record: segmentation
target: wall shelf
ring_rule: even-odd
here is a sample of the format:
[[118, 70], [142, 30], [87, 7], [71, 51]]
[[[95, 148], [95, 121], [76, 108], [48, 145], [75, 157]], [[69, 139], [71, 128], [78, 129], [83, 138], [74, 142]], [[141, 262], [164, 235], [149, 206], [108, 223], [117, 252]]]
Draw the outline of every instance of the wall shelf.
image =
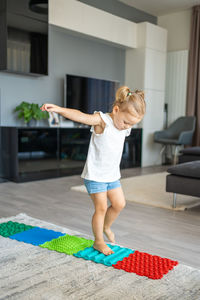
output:
[[50, 24], [84, 35], [109, 42], [110, 43], [114, 44], [128, 48], [136, 48], [137, 38], [137, 24], [128, 20], [124, 19], [101, 10], [85, 4], [78, 1], [70, 0], [49, 0], [49, 24]]

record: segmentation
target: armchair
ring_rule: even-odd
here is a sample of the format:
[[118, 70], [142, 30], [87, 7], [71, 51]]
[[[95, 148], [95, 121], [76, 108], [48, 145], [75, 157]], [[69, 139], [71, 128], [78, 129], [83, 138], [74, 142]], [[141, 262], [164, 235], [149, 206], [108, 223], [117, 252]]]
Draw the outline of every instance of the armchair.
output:
[[191, 145], [193, 136], [195, 129], [196, 118], [193, 116], [182, 116], [184, 117], [180, 117], [173, 122], [167, 129], [160, 131], [156, 131], [154, 134], [154, 142], [164, 145], [163, 150], [162, 148], [161, 152], [166, 149], [167, 145], [173, 145], [175, 146], [174, 159], [174, 164], [176, 164], [177, 154], [177, 147], [181, 145]]

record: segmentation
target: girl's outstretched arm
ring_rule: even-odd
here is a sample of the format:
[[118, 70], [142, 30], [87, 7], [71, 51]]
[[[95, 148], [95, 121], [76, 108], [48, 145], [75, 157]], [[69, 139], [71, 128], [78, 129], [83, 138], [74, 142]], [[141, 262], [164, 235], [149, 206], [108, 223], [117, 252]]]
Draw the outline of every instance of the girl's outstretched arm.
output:
[[99, 113], [91, 114], [86, 114], [80, 111], [75, 109], [65, 108], [52, 104], [44, 104], [40, 109], [43, 111], [51, 112], [55, 112], [66, 118], [67, 118], [73, 121], [88, 125], [99, 125], [103, 127], [103, 121], [101, 118]]

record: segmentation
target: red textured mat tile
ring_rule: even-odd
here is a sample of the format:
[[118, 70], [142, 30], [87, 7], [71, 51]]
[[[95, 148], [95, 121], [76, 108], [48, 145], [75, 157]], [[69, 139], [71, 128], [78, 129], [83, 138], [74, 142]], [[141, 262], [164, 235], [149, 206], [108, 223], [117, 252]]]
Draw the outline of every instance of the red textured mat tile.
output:
[[141, 276], [145, 276], [152, 279], [160, 279], [171, 270], [178, 264], [178, 262], [165, 258], [164, 258], [146, 253], [136, 251], [127, 257], [125, 257], [122, 261], [118, 261], [117, 264], [112, 265], [114, 268], [118, 269], [122, 269], [127, 272], [131, 272], [136, 273], [136, 274]]

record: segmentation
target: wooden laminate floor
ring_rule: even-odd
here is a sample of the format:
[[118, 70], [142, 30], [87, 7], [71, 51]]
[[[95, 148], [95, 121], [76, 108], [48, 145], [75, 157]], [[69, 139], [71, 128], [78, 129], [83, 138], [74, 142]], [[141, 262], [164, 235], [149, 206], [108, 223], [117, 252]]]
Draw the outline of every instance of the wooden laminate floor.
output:
[[[112, 228], [116, 235], [116, 242], [121, 245], [160, 256], [175, 259], [184, 264], [192, 266], [200, 269], [200, 206], [184, 211], [175, 211], [152, 207], [129, 202], [116, 221]], [[91, 219], [93, 212], [93, 205], [88, 195], [70, 190], [71, 186], [82, 184], [82, 180], [79, 175], [54, 179], [37, 181], [22, 183], [5, 182], [0, 184], [0, 217], [12, 216], [22, 212], [34, 217], [59, 225], [88, 234], [92, 235], [91, 224]], [[164, 171], [168, 168], [165, 166], [157, 166], [153, 167], [138, 168], [122, 170], [122, 178]]]

